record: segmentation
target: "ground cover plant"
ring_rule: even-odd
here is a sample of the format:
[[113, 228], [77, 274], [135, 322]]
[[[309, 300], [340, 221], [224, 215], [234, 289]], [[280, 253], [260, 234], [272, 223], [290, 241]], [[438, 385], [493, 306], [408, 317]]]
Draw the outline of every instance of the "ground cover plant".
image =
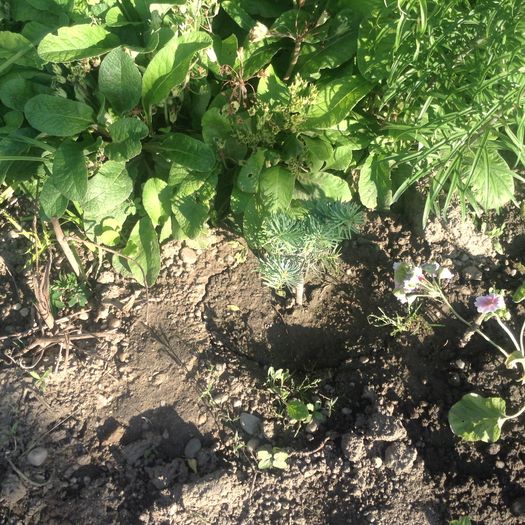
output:
[[0, 90], [2, 126], [0, 183], [27, 193], [38, 203], [42, 219], [71, 224], [99, 246], [119, 251], [112, 256], [115, 267], [143, 283], [152, 284], [159, 272], [159, 244], [171, 238], [194, 239], [210, 224], [230, 219], [256, 249], [265, 222], [276, 213], [296, 214], [312, 201], [349, 202], [358, 198], [365, 207], [386, 209], [417, 182], [426, 194], [425, 221], [430, 212], [445, 208], [456, 198], [478, 211], [498, 208], [514, 198], [515, 179], [522, 180], [512, 168], [522, 166], [524, 122], [521, 97], [523, 89], [523, 6], [517, 1], [491, 2], [357, 2], [350, 0], [244, 3], [235, 1], [183, 2], [168, 4], [133, 1], [82, 2], [50, 0], [34, 2], [24, 0], [4, 4]]

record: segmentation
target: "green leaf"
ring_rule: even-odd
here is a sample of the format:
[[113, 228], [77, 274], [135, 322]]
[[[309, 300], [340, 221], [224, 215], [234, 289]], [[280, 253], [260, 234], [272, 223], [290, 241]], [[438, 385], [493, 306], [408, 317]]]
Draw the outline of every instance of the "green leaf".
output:
[[170, 216], [171, 212], [171, 195], [173, 191], [173, 188], [169, 187], [165, 181], [157, 178], [151, 178], [146, 181], [143, 188], [142, 199], [142, 203], [154, 226], [156, 227]]
[[10, 78], [4, 81], [0, 84], [0, 101], [8, 108], [20, 111], [23, 111], [27, 101], [35, 95], [31, 85], [27, 80], [21, 77], [13, 77], [15, 78]]
[[390, 171], [388, 163], [375, 154], [370, 154], [361, 170], [358, 185], [360, 199], [363, 205], [370, 209], [388, 209], [392, 200], [392, 193]]
[[345, 171], [351, 166], [354, 161], [354, 156], [353, 152], [357, 149], [354, 145], [350, 144], [343, 144], [345, 145], [336, 146], [333, 150], [333, 154], [331, 158], [327, 162], [324, 169], [336, 170], [341, 171]]
[[265, 162], [265, 149], [257, 149], [257, 151], [251, 155], [244, 165], [240, 169], [237, 179], [237, 186], [242, 192], [251, 193], [255, 193], [259, 185], [259, 178]]
[[501, 434], [501, 428], [506, 419], [506, 405], [504, 400], [500, 398], [485, 398], [473, 393], [466, 395], [450, 409], [448, 418], [452, 431], [457, 435], [467, 441], [475, 441], [494, 442], [498, 440]]
[[180, 227], [186, 236], [188, 236], [190, 239], [195, 238], [201, 233], [209, 215], [209, 207], [205, 204], [202, 203], [197, 195], [192, 194], [183, 198], [175, 197], [172, 204], [172, 211]]
[[148, 128], [139, 118], [133, 117], [128, 117], [119, 119], [109, 126], [108, 130], [113, 142], [106, 145], [105, 150], [111, 160], [128, 160], [137, 156], [141, 153], [142, 147], [141, 140], [148, 136]]
[[131, 193], [133, 188], [133, 183], [127, 171], [125, 162], [107, 161], [100, 168], [97, 174], [88, 180], [88, 186], [86, 194], [81, 204], [85, 215], [91, 218], [103, 218], [109, 214], [127, 199]]
[[43, 212], [48, 219], [55, 217], [59, 218], [63, 215], [68, 205], [68, 199], [61, 194], [61, 193], [52, 182], [48, 178], [43, 185], [39, 197], [39, 202]]
[[[311, 76], [318, 75], [320, 70], [330, 68], [332, 69], [338, 67], [351, 59], [356, 52], [357, 48], [358, 24], [357, 20], [354, 16], [348, 20], [349, 15], [347, 10], [343, 13], [338, 13], [332, 22], [338, 31], [334, 34], [330, 35], [326, 41], [320, 43], [303, 45], [297, 65], [294, 71], [299, 74], [304, 78]], [[346, 29], [341, 28], [344, 19]]]
[[40, 67], [41, 62], [35, 49], [31, 42], [21, 34], [7, 31], [0, 31], [0, 73], [9, 65], [14, 64], [22, 66], [36, 68]]
[[257, 451], [258, 467], [259, 469], [263, 470], [271, 468], [273, 466], [272, 455], [271, 451], [266, 449], [260, 449]]
[[38, 47], [38, 54], [45, 61], [58, 63], [63, 62], [67, 62], [101, 55], [118, 46], [119, 42], [116, 36], [111, 34], [107, 30], [100, 26], [88, 24], [80, 24], [69, 27], [62, 27], [58, 30], [56, 35], [50, 33], [43, 38]]
[[522, 302], [525, 298], [525, 282], [523, 282], [514, 293], [512, 296], [513, 301], [517, 303]]
[[203, 172], [210, 171], [214, 166], [216, 161], [214, 153], [210, 146], [183, 133], [173, 133], [166, 136], [160, 144], [155, 144], [154, 149], [157, 152], [163, 154], [165, 158], [173, 162], [194, 170]]
[[346, 118], [355, 105], [371, 91], [372, 85], [361, 76], [353, 75], [348, 75], [336, 79], [320, 86], [318, 90], [318, 94], [314, 102], [307, 111], [306, 118], [303, 128], [307, 130], [314, 128], [328, 128], [337, 124]]
[[361, 74], [369, 81], [375, 83], [387, 78], [392, 66], [392, 52], [395, 46], [396, 34], [396, 27], [394, 19], [389, 16], [389, 9], [384, 8], [375, 11], [373, 16], [365, 18], [361, 23], [359, 33], [357, 55], [357, 63]]
[[110, 52], [103, 60], [100, 66], [98, 80], [100, 90], [107, 99], [115, 111], [120, 114], [127, 112], [134, 108], [139, 102], [141, 97], [142, 83], [141, 75], [138, 68], [130, 56], [126, 53], [122, 47], [118, 47]]
[[284, 470], [288, 470], [289, 466], [287, 462], [289, 456], [288, 453], [287, 453], [276, 448], [274, 448], [273, 451], [273, 462], [272, 460], [273, 465], [272, 466], [279, 469]]
[[184, 83], [194, 55], [199, 51], [211, 45], [212, 41], [210, 36], [202, 32], [192, 32], [179, 37], [175, 36], [157, 53], [148, 65], [143, 77], [142, 88], [143, 105], [148, 107], [154, 104], [158, 104], [165, 99], [173, 88]]
[[289, 206], [292, 199], [295, 182], [295, 176], [287, 169], [279, 166], [275, 166], [266, 170], [261, 174], [260, 179], [259, 189], [261, 197], [266, 209], [271, 212], [282, 210], [286, 210]]
[[66, 137], [76, 135], [91, 125], [94, 121], [93, 111], [89, 106], [83, 103], [66, 99], [62, 97], [40, 94], [32, 98], [25, 104], [24, 111], [26, 118], [32, 127], [44, 133], [55, 136]]
[[513, 199], [515, 190], [514, 183], [514, 174], [505, 161], [498, 152], [489, 145], [486, 145], [480, 153], [479, 159], [471, 171], [468, 180], [477, 201], [485, 210], [498, 209]]
[[336, 201], [346, 202], [352, 200], [352, 194], [348, 184], [344, 179], [332, 174], [324, 172], [312, 173], [302, 174], [298, 176], [298, 181], [301, 185], [313, 199], [326, 199]]
[[140, 284], [145, 285], [152, 286], [160, 272], [160, 250], [155, 229], [149, 217], [145, 217], [140, 219], [133, 229], [130, 235], [126, 246], [121, 253], [133, 259], [133, 261], [116, 256], [113, 259], [113, 264], [117, 271], [126, 275], [132, 275]]
[[304, 403], [299, 400], [292, 400], [286, 404], [287, 414], [290, 419], [298, 421], [303, 421], [308, 419], [310, 415], [308, 408], [305, 403]]
[[291, 9], [281, 14], [275, 21], [270, 28], [271, 34], [278, 36], [283, 36], [291, 38], [303, 37], [314, 25], [315, 21], [312, 14], [303, 9]]
[[63, 196], [70, 200], [79, 201], [83, 199], [87, 191], [88, 177], [88, 172], [84, 156], [83, 147], [79, 144], [67, 138], [57, 149], [54, 158], [52, 175], [48, 180], [58, 189]]
[[273, 68], [274, 67], [270, 65], [264, 72], [259, 81], [257, 91], [258, 99], [262, 102], [269, 104], [270, 108], [279, 105], [288, 105], [290, 102], [290, 93], [286, 84], [278, 77]]
[[240, 0], [222, 0], [221, 5], [222, 9], [232, 18], [237, 25], [246, 31], [250, 31], [257, 23], [245, 10], [242, 6]]

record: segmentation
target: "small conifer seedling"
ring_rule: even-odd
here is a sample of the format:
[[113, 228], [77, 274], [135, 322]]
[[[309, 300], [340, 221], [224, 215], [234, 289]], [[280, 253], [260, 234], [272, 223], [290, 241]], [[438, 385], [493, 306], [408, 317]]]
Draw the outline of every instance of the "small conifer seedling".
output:
[[295, 291], [296, 305], [303, 305], [305, 283], [313, 276], [335, 270], [339, 262], [340, 250], [340, 243], [355, 233], [363, 222], [363, 216], [357, 205], [349, 202], [329, 201], [318, 201], [305, 217], [298, 217], [282, 212], [269, 216], [263, 223], [259, 245], [260, 272], [265, 284], [277, 290], [289, 289]]

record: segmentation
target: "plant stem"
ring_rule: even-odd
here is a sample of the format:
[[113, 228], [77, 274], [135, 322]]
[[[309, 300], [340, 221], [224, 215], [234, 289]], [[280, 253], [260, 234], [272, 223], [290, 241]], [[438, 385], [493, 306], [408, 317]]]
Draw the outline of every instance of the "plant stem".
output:
[[303, 306], [304, 291], [304, 280], [300, 280], [302, 281], [297, 285], [296, 290], [296, 304], [300, 306]]
[[63, 252], [77, 277], [83, 280], [86, 280], [86, 275], [84, 270], [80, 262], [79, 256], [73, 250], [68, 243], [66, 239], [62, 229], [57, 218], [52, 218], [51, 222], [57, 241], [61, 247]]
[[514, 335], [510, 330], [496, 314], [496, 319], [498, 323], [501, 327], [507, 334], [513, 343], [516, 348], [518, 352], [523, 353], [522, 349], [518, 343]]
[[287, 82], [290, 78], [294, 68], [297, 63], [301, 50], [303, 38], [298, 36], [295, 40], [295, 45], [291, 57], [289, 65], [285, 74], [283, 78]]
[[440, 298], [443, 302], [451, 311], [455, 317], [480, 336], [497, 349], [507, 358], [510, 354], [503, 349], [503, 348], [493, 341], [484, 333], [478, 328], [474, 328], [472, 324], [462, 317], [453, 307], [447, 299], [439, 286], [436, 287], [439, 293]]
[[512, 415], [507, 416], [506, 419], [513, 419], [518, 417], [524, 413], [525, 413], [525, 404], [519, 411]]

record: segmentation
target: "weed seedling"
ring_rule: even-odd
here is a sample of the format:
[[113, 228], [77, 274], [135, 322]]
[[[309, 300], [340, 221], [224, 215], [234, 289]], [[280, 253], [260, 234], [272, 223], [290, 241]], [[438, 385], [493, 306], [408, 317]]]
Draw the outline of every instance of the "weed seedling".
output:
[[34, 382], [35, 387], [39, 389], [44, 394], [47, 386], [47, 381], [52, 371], [52, 369], [47, 369], [44, 373], [40, 375], [39, 373], [33, 370], [29, 371], [29, 373], [35, 380], [35, 384]]
[[84, 283], [78, 281], [76, 275], [72, 273], [67, 273], [69, 274], [61, 275], [50, 287], [50, 297], [53, 308], [58, 311], [66, 307], [72, 308], [76, 306], [83, 307], [88, 303], [89, 291]]
[[287, 470], [289, 466], [287, 462], [288, 458], [288, 453], [278, 448], [269, 446], [260, 447], [257, 451], [258, 469], [265, 470], [275, 468], [283, 470]]

